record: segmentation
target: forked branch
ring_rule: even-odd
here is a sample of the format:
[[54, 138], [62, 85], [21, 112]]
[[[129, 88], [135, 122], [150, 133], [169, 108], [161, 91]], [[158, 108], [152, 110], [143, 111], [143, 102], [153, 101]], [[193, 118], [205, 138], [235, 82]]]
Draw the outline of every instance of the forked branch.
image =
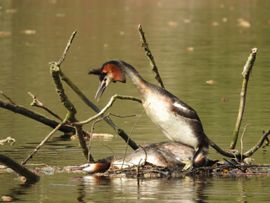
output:
[[30, 105], [33, 106], [38, 107], [44, 110], [59, 120], [62, 121], [63, 119], [47, 107], [33, 94], [30, 92], [28, 92], [28, 93], [33, 100]]
[[87, 160], [89, 159], [91, 163], [95, 161], [91, 155], [90, 160], [89, 158], [89, 150], [87, 146], [84, 138], [84, 134], [81, 125], [75, 125], [74, 123], [78, 122], [75, 116], [77, 112], [75, 107], [69, 99], [67, 95], [66, 95], [61, 81], [60, 72], [60, 67], [64, 60], [67, 53], [76, 34], [76, 32], [73, 32], [65, 48], [61, 58], [56, 62], [52, 62], [50, 68], [51, 74], [55, 85], [56, 91], [59, 97], [61, 102], [65, 107], [68, 111], [67, 120], [74, 125], [74, 126], [76, 130], [76, 135], [78, 136], [81, 147], [82, 147], [83, 153]]
[[46, 142], [51, 138], [54, 133], [56, 133], [59, 128], [66, 123], [68, 117], [66, 115], [66, 118], [53, 129], [40, 143], [34, 150], [33, 152], [29, 154], [25, 160], [21, 162], [23, 163], [20, 164], [25, 165], [30, 159], [34, 158], [33, 157]]

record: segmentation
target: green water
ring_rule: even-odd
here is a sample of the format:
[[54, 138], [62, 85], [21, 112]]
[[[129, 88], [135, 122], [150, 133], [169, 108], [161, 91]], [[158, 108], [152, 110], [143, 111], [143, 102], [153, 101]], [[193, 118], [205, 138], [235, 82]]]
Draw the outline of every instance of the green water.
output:
[[[167, 89], [197, 110], [208, 136], [225, 149], [229, 146], [238, 108], [242, 69], [251, 48], [257, 47], [259, 51], [249, 85], [247, 106], [243, 124], [248, 126], [244, 138], [244, 150], [254, 145], [264, 130], [269, 129], [270, 112], [269, 108], [270, 94], [269, 68], [270, 38], [270, 2], [265, 0], [244, 1], [192, 0], [162, 0], [134, 1], [130, 0], [78, 1], [45, 0], [41, 1], [27, 0], [21, 1], [1, 0], [0, 5], [0, 88], [18, 104], [37, 110], [29, 106], [31, 99], [26, 92], [31, 91], [45, 104], [58, 114], [64, 117], [65, 111], [56, 95], [50, 75], [48, 63], [59, 58], [72, 31], [77, 30], [78, 34], [62, 67], [63, 71], [72, 79], [89, 98], [93, 99], [97, 86], [97, 79], [87, 74], [89, 68], [98, 67], [107, 60], [117, 58], [122, 59], [135, 66], [144, 78], [155, 83], [151, 69], [141, 47], [137, 30], [138, 24], [142, 24], [162, 77]], [[14, 174], [0, 174], [0, 194], [14, 194], [20, 200], [27, 202], [113, 202], [161, 201], [166, 202], [180, 201], [185, 202], [261, 202], [270, 200], [269, 189], [270, 177], [231, 179], [220, 179], [214, 178], [194, 180], [190, 178], [174, 180], [145, 180], [138, 186], [136, 180], [122, 179], [111, 180], [62, 174], [53, 176], [42, 176], [41, 181], [30, 188], [21, 187]], [[0, 146], [0, 152], [20, 161], [24, 159], [51, 129], [38, 123], [7, 111], [0, 108], [0, 139], [11, 135], [18, 142], [13, 146]], [[122, 115], [136, 114], [137, 117], [112, 119], [129, 134], [139, 145], [167, 140], [145, 115], [140, 105], [128, 102], [117, 102], [110, 112]], [[43, 163], [60, 166], [81, 164], [85, 162], [77, 141], [60, 141], [53, 138], [30, 163]], [[121, 155], [125, 153], [126, 148], [121, 139], [115, 135], [113, 139], [105, 141], [101, 139], [93, 141], [92, 147], [94, 158], [100, 158], [112, 155]], [[111, 85], [97, 105], [102, 108], [110, 98], [115, 93], [138, 96], [136, 89], [129, 83]], [[78, 108], [78, 119], [85, 119], [94, 113], [82, 103], [70, 89], [66, 88], [67, 93]], [[258, 151], [254, 157], [256, 163], [270, 163], [268, 151]], [[96, 125], [96, 132], [115, 134], [105, 122]], [[210, 158], [222, 158], [211, 149]], [[216, 81], [213, 85], [206, 84], [210, 80]], [[85, 130], [92, 129], [90, 124]]]

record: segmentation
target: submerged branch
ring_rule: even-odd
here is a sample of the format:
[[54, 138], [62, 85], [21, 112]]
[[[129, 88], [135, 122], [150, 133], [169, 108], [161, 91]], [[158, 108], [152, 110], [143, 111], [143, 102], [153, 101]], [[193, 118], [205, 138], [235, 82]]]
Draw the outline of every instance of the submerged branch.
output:
[[245, 109], [246, 99], [248, 83], [251, 71], [256, 59], [257, 49], [258, 48], [253, 48], [247, 60], [242, 72], [243, 78], [242, 86], [240, 94], [240, 101], [238, 115], [233, 133], [233, 139], [230, 145], [230, 149], [235, 149], [236, 144], [238, 139], [239, 132], [243, 116]]
[[4, 155], [1, 155], [0, 153], [0, 162], [2, 163], [13, 170], [20, 175], [25, 177], [27, 181], [25, 182], [28, 183], [34, 183], [38, 181], [39, 181], [39, 176], [29, 170], [23, 166], [19, 164], [10, 158]]
[[152, 70], [155, 74], [155, 78], [161, 87], [165, 89], [165, 87], [160, 75], [156, 64], [154, 58], [154, 56], [153, 56], [149, 47], [146, 39], [145, 36], [144, 32], [141, 25], [138, 26], [138, 32], [139, 30], [140, 37], [142, 44], [141, 46], [143, 47], [146, 55], [150, 62], [151, 67], [152, 65]]

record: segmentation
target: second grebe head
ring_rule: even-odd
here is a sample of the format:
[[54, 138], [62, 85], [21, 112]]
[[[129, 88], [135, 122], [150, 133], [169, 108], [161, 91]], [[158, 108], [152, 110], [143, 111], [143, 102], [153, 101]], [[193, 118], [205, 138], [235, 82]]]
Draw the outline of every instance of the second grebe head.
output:
[[112, 60], [105, 63], [100, 67], [102, 68], [90, 70], [89, 73], [90, 74], [98, 75], [99, 76], [100, 84], [96, 93], [95, 98], [95, 99], [99, 100], [106, 88], [111, 82], [121, 82], [125, 83], [126, 81], [126, 80], [123, 68], [124, 66], [124, 62], [116, 60]]

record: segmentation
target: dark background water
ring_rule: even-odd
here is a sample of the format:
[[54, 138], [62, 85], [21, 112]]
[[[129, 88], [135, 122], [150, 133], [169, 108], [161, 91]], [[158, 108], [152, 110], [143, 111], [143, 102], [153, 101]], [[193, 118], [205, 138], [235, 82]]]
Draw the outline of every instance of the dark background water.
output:
[[[228, 147], [230, 142], [239, 104], [239, 94], [242, 80], [241, 72], [251, 48], [258, 47], [258, 55], [249, 85], [247, 106], [243, 124], [248, 126], [244, 138], [244, 150], [254, 145], [264, 130], [268, 130], [270, 117], [269, 111], [270, 91], [269, 71], [270, 35], [270, 4], [267, 0], [233, 1], [203, 0], [197, 1], [155, 0], [77, 1], [50, 0], [38, 1], [31, 0], [17, 1], [0, 1], [0, 88], [18, 104], [29, 107], [31, 100], [27, 92], [31, 91], [45, 104], [60, 115], [64, 116], [65, 110], [57, 98], [49, 71], [48, 63], [59, 58], [72, 31], [77, 30], [78, 34], [62, 67], [63, 71], [74, 81], [89, 98], [93, 99], [97, 86], [97, 79], [86, 74], [90, 68], [98, 67], [107, 60], [117, 58], [122, 59], [135, 66], [146, 80], [155, 82], [150, 66], [141, 47], [137, 30], [138, 24], [142, 24], [152, 51], [154, 55], [166, 88], [198, 111], [207, 135], [224, 148]], [[14, 188], [24, 192], [19, 198], [28, 202], [71, 202], [84, 200], [88, 202], [103, 202], [108, 200], [118, 202], [126, 201], [135, 202], [139, 200], [152, 201], [160, 200], [170, 202], [180, 200], [193, 202], [200, 201], [214, 202], [251, 201], [267, 201], [270, 197], [268, 193], [270, 181], [269, 177], [232, 179], [217, 179], [195, 180], [188, 178], [177, 180], [145, 180], [138, 188], [135, 180], [120, 179], [108, 180], [98, 180], [92, 177], [79, 177], [72, 175], [61, 174], [54, 176], [44, 176], [40, 182], [29, 189]], [[14, 146], [0, 146], [0, 152], [20, 161], [26, 157], [51, 129], [33, 121], [7, 111], [0, 108], [0, 138], [11, 136], [17, 140]], [[115, 122], [134, 138], [140, 145], [167, 140], [145, 115], [139, 104], [120, 101], [110, 111], [122, 115], [137, 114], [136, 118], [114, 118]], [[31, 163], [43, 163], [60, 166], [81, 164], [85, 162], [77, 141], [59, 141], [53, 140], [35, 156]], [[126, 148], [121, 139], [116, 136], [108, 140], [98, 139], [93, 141], [92, 148], [95, 157], [100, 158], [111, 155], [124, 155]], [[138, 96], [136, 89], [129, 82], [125, 84], [114, 84], [108, 88], [98, 106], [103, 107], [114, 93]], [[78, 109], [78, 118], [83, 119], [95, 114], [87, 107], [67, 87], [66, 91]], [[0, 179], [0, 194], [10, 193], [17, 183], [14, 174], [1, 174]], [[259, 150], [254, 157], [256, 163], [269, 163], [269, 151]], [[105, 124], [99, 123], [96, 128], [97, 132], [114, 134], [113, 130]], [[210, 150], [210, 158], [221, 158], [214, 150]], [[205, 82], [213, 79], [214, 84], [210, 85]], [[90, 131], [91, 124], [85, 128]]]

